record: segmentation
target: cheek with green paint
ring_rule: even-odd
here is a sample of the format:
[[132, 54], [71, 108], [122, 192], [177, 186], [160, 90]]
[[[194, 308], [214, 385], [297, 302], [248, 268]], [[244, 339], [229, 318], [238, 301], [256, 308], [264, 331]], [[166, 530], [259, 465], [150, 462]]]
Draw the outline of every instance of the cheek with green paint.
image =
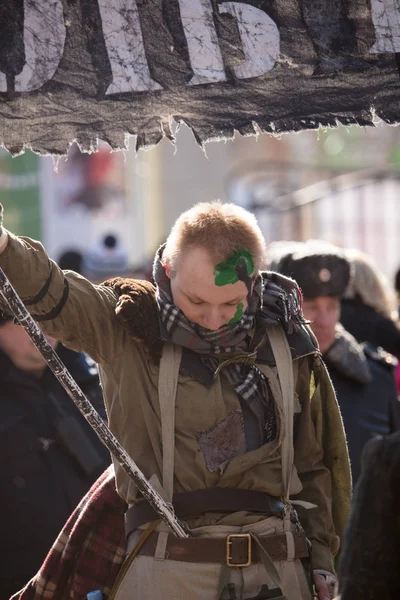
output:
[[239, 303], [236, 308], [236, 311], [234, 315], [230, 321], [229, 320], [229, 324], [233, 324], [239, 321], [242, 316], [244, 312], [244, 305], [243, 303]]

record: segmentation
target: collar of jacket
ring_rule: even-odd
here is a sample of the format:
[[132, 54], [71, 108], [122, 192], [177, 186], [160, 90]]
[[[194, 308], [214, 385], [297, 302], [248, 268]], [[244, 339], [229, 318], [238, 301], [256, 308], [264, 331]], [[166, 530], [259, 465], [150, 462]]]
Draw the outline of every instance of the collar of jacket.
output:
[[38, 390], [41, 386], [47, 369], [51, 374], [51, 371], [45, 367], [44, 371], [39, 377], [16, 366], [5, 352], [0, 349], [0, 379], [1, 385], [10, 384], [14, 386], [30, 388], [34, 387]]
[[6, 353], [1, 350], [0, 353], [0, 369], [1, 379], [2, 383], [6, 382], [13, 383], [19, 383], [21, 378], [21, 371], [16, 368]]
[[329, 350], [323, 356], [324, 359], [328, 366], [334, 367], [341, 374], [362, 384], [367, 384], [371, 382], [372, 378], [367, 358], [364, 351], [364, 346], [358, 342], [350, 333], [346, 331], [339, 322], [336, 327], [335, 341]]
[[[97, 382], [98, 378], [98, 373], [96, 364], [88, 357], [83, 353], [79, 353], [69, 349], [58, 343], [56, 350], [57, 353], [63, 363], [76, 381], [81, 386], [87, 383]], [[51, 388], [55, 380], [52, 371], [46, 366], [40, 378], [16, 366], [4, 351], [0, 350], [0, 379], [1, 383], [11, 383], [19, 385], [24, 384], [30, 386], [34, 385], [39, 386], [46, 385], [49, 381]]]
[[[145, 280], [137, 280], [118, 277], [105, 281], [102, 285], [112, 288], [117, 295], [118, 299], [115, 312], [117, 317], [123, 324], [129, 335], [144, 346], [149, 358], [158, 365], [162, 351], [162, 341], [160, 335], [159, 315], [155, 295], [155, 285]], [[287, 335], [293, 359], [311, 354], [315, 354], [318, 350], [315, 341], [307, 326], [302, 325], [297, 331]], [[270, 345], [267, 343], [258, 351], [257, 360], [273, 365], [275, 363]], [[189, 351], [183, 353], [187, 355], [183, 360], [186, 369], [196, 353]]]

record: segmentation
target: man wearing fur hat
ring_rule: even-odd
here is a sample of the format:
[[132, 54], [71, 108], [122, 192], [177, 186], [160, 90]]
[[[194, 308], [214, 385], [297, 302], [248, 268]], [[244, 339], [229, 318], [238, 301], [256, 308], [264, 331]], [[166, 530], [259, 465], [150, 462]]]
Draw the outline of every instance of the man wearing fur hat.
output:
[[44, 331], [76, 350], [85, 350], [99, 364], [110, 427], [148, 479], [172, 505], [190, 533], [190, 539], [177, 539], [168, 532], [117, 462], [115, 466], [117, 491], [130, 507], [126, 515], [127, 560], [112, 596], [118, 600], [149, 600], [154, 598], [204, 600], [266, 599], [311, 600], [311, 582], [307, 575], [310, 558], [306, 536], [312, 545], [312, 565], [318, 600], [327, 600], [334, 591], [327, 587], [335, 580], [333, 558], [337, 552], [350, 501], [350, 473], [342, 423], [332, 387], [313, 337], [302, 316], [299, 290], [294, 282], [277, 274], [263, 274], [264, 240], [253, 215], [237, 206], [217, 202], [199, 204], [180, 216], [154, 262], [155, 287], [148, 283], [117, 278], [97, 287], [74, 273], [61, 271], [48, 257], [41, 243], [0, 230], [0, 264]]
[[321, 241], [314, 240], [289, 246], [286, 253], [284, 243], [271, 244], [271, 252], [276, 270], [296, 280], [304, 294], [303, 311], [317, 339], [337, 396], [344, 423], [349, 449], [353, 481], [357, 480], [360, 474], [362, 449], [367, 441], [376, 434], [383, 435], [394, 432], [399, 419], [400, 406], [397, 397], [394, 375], [395, 359], [383, 351], [375, 349], [366, 343], [361, 344], [339, 324], [341, 300], [349, 283], [351, 275], [351, 264], [341, 249]]

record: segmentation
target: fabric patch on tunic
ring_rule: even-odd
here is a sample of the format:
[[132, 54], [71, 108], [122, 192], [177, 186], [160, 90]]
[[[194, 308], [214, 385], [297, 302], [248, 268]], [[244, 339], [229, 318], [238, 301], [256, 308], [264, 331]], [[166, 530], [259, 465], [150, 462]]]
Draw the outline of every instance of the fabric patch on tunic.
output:
[[237, 456], [246, 452], [246, 446], [242, 411], [237, 409], [230, 411], [226, 417], [217, 423], [211, 428], [200, 433], [198, 437], [200, 447], [203, 453], [208, 470], [212, 472], [218, 469], [223, 470], [231, 460]]

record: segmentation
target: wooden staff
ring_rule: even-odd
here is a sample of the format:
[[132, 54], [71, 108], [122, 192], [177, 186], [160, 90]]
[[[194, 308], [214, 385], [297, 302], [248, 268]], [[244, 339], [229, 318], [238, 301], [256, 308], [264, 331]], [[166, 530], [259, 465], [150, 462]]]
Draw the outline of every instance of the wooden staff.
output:
[[94, 430], [102, 442], [114, 456], [125, 471], [130, 476], [141, 493], [149, 503], [157, 514], [167, 525], [174, 534], [181, 538], [189, 537], [171, 507], [148, 482], [144, 475], [113, 434], [86, 397], [45, 337], [27, 310], [2, 269], [0, 267], [0, 295], [6, 303], [18, 321], [22, 325], [45, 360], [47, 364], [82, 414]]

